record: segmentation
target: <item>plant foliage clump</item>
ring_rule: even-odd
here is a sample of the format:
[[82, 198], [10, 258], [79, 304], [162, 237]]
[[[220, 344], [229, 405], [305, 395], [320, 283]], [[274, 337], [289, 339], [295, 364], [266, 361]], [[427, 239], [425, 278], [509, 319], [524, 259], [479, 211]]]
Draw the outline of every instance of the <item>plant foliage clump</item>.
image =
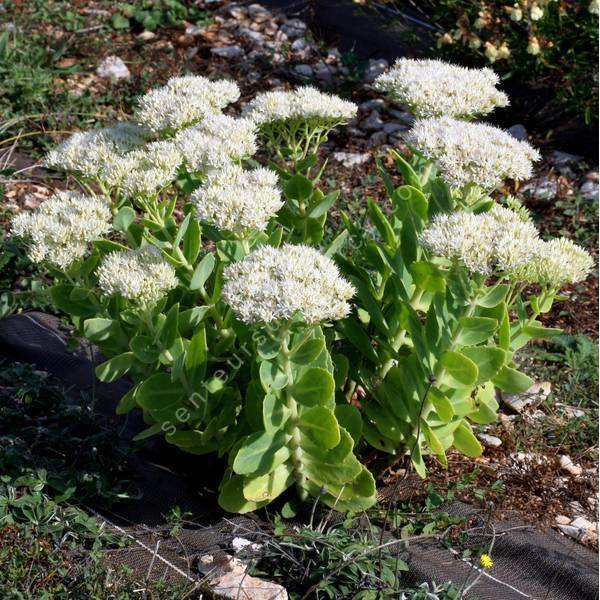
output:
[[[544, 241], [524, 211], [498, 205], [489, 194], [506, 175], [527, 172], [538, 154], [524, 142], [507, 155], [502, 132], [484, 127], [477, 143], [465, 144], [457, 156], [451, 138], [464, 122], [455, 118], [416, 120], [415, 131], [432, 125], [445, 143], [426, 153], [414, 148], [412, 164], [395, 151], [391, 153], [404, 184], [395, 186], [389, 173], [378, 166], [389, 200], [384, 209], [368, 198], [368, 216], [378, 235], [372, 240], [344, 214], [336, 237], [324, 239], [328, 212], [339, 199], [340, 191], [320, 189], [325, 164], [319, 163], [318, 150], [332, 129], [350, 119], [357, 109], [351, 103], [314, 89], [262, 94], [250, 103], [226, 150], [192, 162], [180, 143], [200, 126], [203, 136], [214, 135], [202, 123], [240, 95], [235, 84], [186, 75], [139, 99], [138, 122], [104, 129], [97, 143], [80, 134], [52, 152], [51, 167], [71, 173], [97, 201], [72, 197], [67, 212], [40, 211], [33, 232], [18, 219], [12, 230], [28, 240], [32, 257], [43, 255], [55, 280], [49, 294], [56, 306], [70, 316], [78, 331], [110, 357], [95, 372], [106, 383], [128, 374], [135, 385], [121, 400], [117, 412], [142, 411], [147, 427], [138, 437], [164, 436], [167, 442], [198, 456], [213, 452], [228, 460], [220, 490], [220, 503], [227, 511], [247, 513], [282, 496], [288, 499], [287, 515], [294, 511], [293, 489], [302, 501], [314, 497], [339, 510], [358, 511], [376, 502], [374, 477], [358, 459], [366, 446], [409, 459], [417, 472], [425, 477], [427, 455], [447, 466], [446, 452], [451, 446], [471, 457], [483, 452], [472, 425], [494, 422], [497, 416], [496, 387], [513, 393], [528, 389], [533, 381], [516, 367], [515, 353], [533, 338], [550, 338], [559, 332], [542, 326], [539, 316], [549, 311], [562, 285], [584, 279], [593, 264], [589, 254], [567, 239]], [[445, 75], [444, 88], [428, 98], [430, 114], [444, 113], [444, 93], [459, 95], [473, 75], [450, 65], [436, 65]], [[497, 177], [452, 179], [440, 165], [451, 164], [465, 174], [484, 169], [496, 155], [502, 158]], [[77, 214], [102, 201], [111, 231], [101, 236], [107, 222], [71, 227]], [[270, 156], [269, 174], [249, 155], [259, 146]], [[73, 164], [73, 146], [84, 140], [89, 160]], [[416, 62], [409, 71], [423, 72], [433, 86], [429, 65]], [[219, 126], [214, 143], [223, 146], [223, 130]], [[498, 83], [486, 75], [486, 87]]]

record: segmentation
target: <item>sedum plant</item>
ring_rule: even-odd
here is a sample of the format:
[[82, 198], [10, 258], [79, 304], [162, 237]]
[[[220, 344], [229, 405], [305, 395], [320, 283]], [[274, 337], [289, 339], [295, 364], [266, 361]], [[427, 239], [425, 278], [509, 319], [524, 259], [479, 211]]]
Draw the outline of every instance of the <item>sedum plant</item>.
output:
[[[526, 210], [510, 197], [501, 206], [488, 195], [505, 177], [527, 177], [537, 151], [490, 126], [463, 122], [506, 102], [493, 75], [440, 65], [444, 89], [435, 88], [435, 65], [417, 62], [396, 67], [375, 85], [408, 103], [419, 117], [410, 135], [416, 158], [411, 165], [393, 153], [405, 184], [395, 188], [388, 173], [379, 168], [391, 202], [386, 211], [369, 199], [368, 212], [379, 236], [370, 240], [347, 219], [330, 243], [323, 242], [327, 213], [340, 194], [319, 189], [322, 170], [316, 152], [331, 130], [356, 114], [353, 104], [310, 88], [261, 94], [249, 103], [240, 118], [221, 113], [240, 94], [235, 83], [192, 76], [177, 77], [139, 99], [133, 121], [74, 135], [48, 154], [47, 165], [72, 175], [86, 193], [60, 192], [33, 212], [16, 216], [12, 233], [27, 240], [31, 259], [45, 262], [55, 281], [50, 292], [56, 306], [70, 316], [78, 333], [97, 345], [108, 359], [95, 372], [106, 383], [128, 375], [134, 385], [118, 404], [118, 413], [140, 410], [148, 427], [137, 437], [157, 435], [186, 452], [198, 455], [213, 453], [227, 461], [218, 501], [227, 511], [250, 512], [295, 490], [300, 499], [316, 498], [339, 510], [362, 510], [375, 502], [375, 480], [358, 458], [367, 445], [399, 457], [408, 455], [422, 476], [427, 454], [446, 464], [445, 451], [452, 446], [472, 457], [482, 452], [471, 425], [496, 419], [495, 387], [513, 392], [528, 388], [532, 381], [517, 369], [513, 354], [531, 338], [555, 335], [539, 323], [563, 284], [582, 279], [591, 267], [590, 255], [567, 240], [542, 241]], [[271, 160], [261, 167], [253, 156], [261, 147]], [[348, 240], [356, 244], [350, 259], [343, 250]]]

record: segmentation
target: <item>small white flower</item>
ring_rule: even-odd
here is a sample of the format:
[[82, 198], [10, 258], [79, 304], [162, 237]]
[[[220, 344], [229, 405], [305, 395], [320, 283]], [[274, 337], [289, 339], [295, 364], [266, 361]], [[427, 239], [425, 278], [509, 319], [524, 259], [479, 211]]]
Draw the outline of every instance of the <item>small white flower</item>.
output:
[[224, 107], [238, 99], [240, 94], [238, 86], [233, 82], [224, 80], [212, 81], [202, 76], [185, 76], [170, 78], [166, 85], [148, 92], [138, 100], [138, 105], [135, 115], [138, 122], [148, 127], [155, 132], [174, 132], [182, 128], [196, 124], [208, 115], [219, 113]]
[[488, 59], [490, 63], [494, 63], [498, 57], [498, 50], [494, 44], [490, 42], [486, 42], [485, 45], [485, 55]]
[[309, 86], [286, 92], [282, 91], [266, 92], [258, 95], [247, 105], [244, 115], [258, 125], [273, 123], [294, 119], [323, 125], [328, 128], [332, 128], [353, 118], [357, 111], [356, 105], [342, 99], [337, 96], [321, 92], [315, 88]]
[[11, 231], [13, 235], [28, 239], [30, 243], [28, 254], [31, 260], [37, 262], [44, 260], [65, 269], [75, 261], [85, 256], [91, 242], [99, 238], [110, 229], [111, 212], [107, 201], [102, 198], [82, 195], [72, 192], [57, 192], [57, 193], [32, 212], [24, 212], [17, 215], [12, 222]]
[[532, 21], [536, 21], [541, 19], [543, 17], [544, 13], [543, 9], [539, 6], [537, 4], [533, 4], [530, 10], [530, 17]]
[[265, 230], [269, 220], [283, 205], [280, 191], [277, 185], [278, 178], [275, 172], [266, 168], [259, 168], [252, 170], [244, 170], [237, 165], [230, 165], [221, 169], [210, 172], [200, 188], [193, 193], [191, 199], [195, 203], [198, 219], [208, 222], [220, 229], [232, 232], [241, 237], [249, 230]]
[[538, 39], [534, 36], [534, 37], [529, 38], [528, 45], [526, 49], [527, 53], [531, 54], [532, 55], [536, 55], [540, 54], [540, 47]]
[[496, 188], [505, 178], [526, 179], [532, 175], [532, 162], [540, 159], [539, 152], [524, 141], [517, 140], [501, 129], [485, 124], [458, 121], [448, 117], [418, 120], [409, 133], [406, 140], [425, 156], [437, 162], [442, 178], [452, 186], [462, 186], [469, 183], [473, 183], [487, 189]]
[[420, 240], [424, 247], [433, 254], [452, 260], [459, 260], [473, 273], [488, 275], [493, 273], [514, 276], [530, 260], [539, 243], [539, 235], [534, 225], [529, 221], [524, 221], [520, 215], [506, 208], [497, 205], [488, 212], [480, 214], [460, 212], [449, 215], [437, 215], [422, 234]]
[[99, 178], [108, 165], [118, 161], [123, 154], [143, 144], [149, 135], [149, 131], [134, 124], [122, 122], [111, 127], [76, 133], [47, 154], [44, 165], [57, 169], [77, 173], [89, 178]]
[[174, 140], [182, 154], [187, 167], [192, 171], [203, 171], [224, 166], [234, 161], [238, 161], [251, 156], [256, 152], [256, 136], [254, 123], [247, 119], [237, 119], [221, 114], [208, 116], [194, 127], [182, 130], [178, 133]]
[[522, 10], [518, 4], [516, 4], [512, 9], [510, 12], [510, 17], [514, 22], [518, 22], [522, 20], [523, 16], [523, 14]]
[[588, 7], [588, 11], [592, 14], [594, 14], [598, 15], [600, 11], [599, 5], [599, 1], [597, 0], [592, 0]]
[[146, 246], [130, 251], [120, 251], [112, 252], [105, 257], [97, 270], [98, 283], [101, 290], [107, 295], [119, 295], [132, 301], [149, 304], [154, 303], [159, 300], [170, 290], [175, 288], [178, 283], [174, 269], [166, 260], [158, 249], [152, 246]]
[[104, 176], [112, 185], [119, 186], [126, 195], [136, 195], [153, 194], [171, 183], [175, 177], [178, 169], [182, 162], [183, 158], [177, 145], [171, 141], [161, 141], [148, 144], [142, 148], [131, 152], [112, 164], [110, 168], [105, 169]]
[[446, 115], [462, 118], [487, 114], [497, 107], [505, 107], [508, 103], [507, 95], [495, 88], [499, 82], [498, 76], [490, 69], [470, 69], [436, 60], [418, 60], [402, 58], [396, 61], [392, 68], [375, 80], [374, 87], [379, 90], [390, 94], [393, 99], [406, 105], [417, 117], [430, 117]]
[[341, 277], [334, 262], [309, 246], [284, 244], [281, 248], [262, 246], [241, 261], [230, 265], [225, 269], [224, 276], [226, 282], [223, 288], [223, 298], [233, 309], [239, 319], [247, 323], [269, 323], [280, 320], [288, 320], [298, 313], [306, 323], [315, 323], [345, 318], [350, 309], [348, 302], [355, 292], [353, 286]]

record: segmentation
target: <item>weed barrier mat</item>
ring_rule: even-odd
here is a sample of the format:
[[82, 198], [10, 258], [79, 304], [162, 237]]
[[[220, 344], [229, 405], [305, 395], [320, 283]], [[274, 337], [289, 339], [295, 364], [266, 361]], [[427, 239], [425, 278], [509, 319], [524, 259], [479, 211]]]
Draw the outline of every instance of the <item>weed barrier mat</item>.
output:
[[[108, 529], [130, 538], [133, 542], [125, 548], [108, 552], [106, 559], [109, 564], [127, 565], [137, 573], [149, 577], [185, 581], [194, 587], [202, 578], [198, 566], [202, 556], [209, 554], [217, 560], [231, 551], [233, 537], [243, 537], [253, 542], [269, 543], [269, 526], [260, 515], [237, 516], [222, 514], [216, 503], [216, 474], [209, 457], [185, 456], [161, 440], [151, 440], [132, 460], [132, 477], [141, 494], [140, 498], [105, 511], [88, 507], [93, 514], [106, 523]], [[411, 543], [406, 549], [399, 541], [410, 568], [403, 582], [410, 583], [453, 581], [459, 587], [466, 581], [465, 588], [479, 576], [467, 596], [485, 600], [519, 600], [526, 598], [541, 600], [598, 600], [598, 554], [552, 531], [540, 531], [517, 516], [499, 521], [491, 519], [473, 507], [462, 503], [454, 503], [445, 508], [449, 513], [467, 518], [479, 524], [475, 534], [469, 536], [468, 545], [483, 544], [486, 548], [494, 538], [494, 567], [480, 575], [477, 565], [462, 557], [456, 549], [444, 547], [436, 538]], [[146, 426], [137, 413], [115, 416], [116, 403], [132, 384], [125, 379], [109, 384], [96, 382], [92, 368], [104, 358], [88, 344], [81, 344], [73, 352], [67, 345], [68, 332], [57, 317], [35, 312], [17, 314], [0, 321], [0, 357], [10, 361], [31, 363], [59, 378], [71, 393], [87, 393], [93, 399], [96, 411], [106, 417], [119, 431], [124, 440], [128, 441]], [[174, 505], [193, 514], [194, 523], [183, 527], [173, 536], [165, 522], [165, 516]]]

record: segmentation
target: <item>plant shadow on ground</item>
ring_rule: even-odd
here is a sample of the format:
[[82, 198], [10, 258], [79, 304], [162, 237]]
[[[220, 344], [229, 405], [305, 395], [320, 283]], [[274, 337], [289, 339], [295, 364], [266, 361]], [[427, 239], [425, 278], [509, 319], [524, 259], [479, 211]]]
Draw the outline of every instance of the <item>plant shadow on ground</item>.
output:
[[159, 578], [152, 581], [141, 579], [125, 567], [108, 567], [104, 559], [106, 553], [127, 546], [126, 540], [107, 531], [101, 523], [77, 505], [105, 505], [130, 496], [133, 490], [127, 478], [127, 458], [130, 452], [120, 444], [116, 432], [107, 428], [94, 412], [93, 404], [89, 399], [66, 393], [59, 383], [46, 373], [35, 370], [31, 365], [0, 363], [0, 512], [0, 597], [7, 600], [64, 600], [75, 598], [106, 600], [193, 598], [188, 585], [175, 585]]

